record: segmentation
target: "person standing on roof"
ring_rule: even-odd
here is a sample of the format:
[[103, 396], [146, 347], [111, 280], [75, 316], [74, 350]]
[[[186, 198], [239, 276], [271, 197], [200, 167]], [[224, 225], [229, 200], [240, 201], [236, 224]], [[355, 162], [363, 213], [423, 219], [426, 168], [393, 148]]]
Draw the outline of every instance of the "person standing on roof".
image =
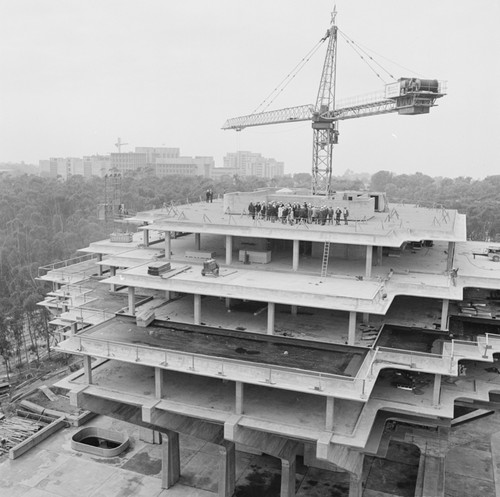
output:
[[343, 208], [343, 212], [344, 224], [347, 225], [348, 225], [348, 220], [349, 212], [347, 208], [345, 207]]
[[336, 225], [340, 225], [340, 221], [342, 212], [340, 208], [338, 206], [337, 209], [336, 208], [335, 213]]

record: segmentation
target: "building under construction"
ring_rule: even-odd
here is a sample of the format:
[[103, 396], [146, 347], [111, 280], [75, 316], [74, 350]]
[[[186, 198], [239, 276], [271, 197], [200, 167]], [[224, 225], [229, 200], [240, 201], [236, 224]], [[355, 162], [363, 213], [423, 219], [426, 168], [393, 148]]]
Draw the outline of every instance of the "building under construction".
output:
[[[219, 459], [218, 496], [233, 496], [235, 481], [235, 449], [266, 454], [281, 460], [281, 496], [295, 496], [295, 464], [298, 456], [305, 465], [350, 474], [350, 497], [363, 495], [363, 465], [366, 455], [383, 457], [392, 439], [416, 445], [421, 454], [415, 495], [444, 496], [444, 463], [450, 430], [459, 413], [471, 417], [497, 408], [500, 383], [495, 355], [500, 351], [498, 324], [500, 297], [499, 265], [485, 243], [467, 241], [464, 215], [450, 209], [388, 204], [383, 193], [341, 192], [320, 201], [331, 207], [348, 207], [348, 222], [310, 223], [304, 219], [290, 224], [247, 214], [248, 203], [316, 203], [320, 197], [303, 195], [293, 191], [260, 190], [255, 192], [226, 194], [223, 198], [139, 213], [132, 220], [140, 226], [137, 231], [90, 244], [82, 250], [86, 255], [72, 264], [42, 268], [40, 278], [52, 282], [54, 289], [43, 304], [59, 315], [52, 322], [61, 338], [57, 349], [82, 357], [84, 368], [62, 382], [76, 406], [139, 425], [161, 435], [163, 448], [162, 485], [166, 488], [175, 485], [182, 471], [179, 454], [179, 434], [188, 434], [215, 445]], [[115, 312], [96, 311], [84, 281], [97, 276], [115, 297], [126, 296], [126, 305]]]

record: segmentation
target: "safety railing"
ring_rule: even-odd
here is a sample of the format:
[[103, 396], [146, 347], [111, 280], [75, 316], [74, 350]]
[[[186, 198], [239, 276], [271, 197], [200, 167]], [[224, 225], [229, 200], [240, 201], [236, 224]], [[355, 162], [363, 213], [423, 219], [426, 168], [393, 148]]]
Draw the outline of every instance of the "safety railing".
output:
[[55, 262], [38, 268], [38, 277], [45, 276], [48, 272], [69, 267], [78, 264], [96, 259], [97, 261], [97, 254], [87, 254], [85, 255], [69, 259], [62, 261]]
[[290, 368], [282, 366], [251, 362], [228, 358], [215, 357], [206, 355], [169, 349], [161, 349], [145, 345], [130, 344], [80, 335], [76, 335], [58, 345], [61, 351], [81, 353], [103, 358], [115, 358], [122, 361], [141, 364], [211, 377], [264, 385], [284, 389], [359, 400], [365, 391], [365, 380], [341, 375], [303, 370], [298, 368]]

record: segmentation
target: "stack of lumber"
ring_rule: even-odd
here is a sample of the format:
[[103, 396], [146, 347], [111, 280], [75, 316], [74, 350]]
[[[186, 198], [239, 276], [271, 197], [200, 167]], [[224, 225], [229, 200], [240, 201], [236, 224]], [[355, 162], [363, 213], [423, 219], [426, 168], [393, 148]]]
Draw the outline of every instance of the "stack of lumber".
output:
[[375, 327], [364, 323], [359, 326], [362, 332], [362, 336], [360, 340], [368, 342], [373, 342], [376, 338], [378, 335], [378, 329]]
[[39, 421], [34, 421], [17, 416], [11, 417], [0, 420], [0, 456], [8, 453], [10, 449], [14, 447], [38, 431], [47, 424]]
[[148, 265], [148, 273], [149, 275], [158, 276], [165, 272], [170, 271], [171, 267], [171, 266], [170, 262], [153, 262]]

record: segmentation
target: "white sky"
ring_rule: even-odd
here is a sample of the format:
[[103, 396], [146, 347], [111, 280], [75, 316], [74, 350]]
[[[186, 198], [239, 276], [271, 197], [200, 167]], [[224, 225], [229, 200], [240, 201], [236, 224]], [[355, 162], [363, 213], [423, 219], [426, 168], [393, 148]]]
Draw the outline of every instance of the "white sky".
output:
[[[0, 161], [39, 163], [39, 159], [114, 152], [117, 136], [129, 144], [123, 151], [132, 151], [135, 146], [159, 146], [180, 147], [182, 155], [213, 155], [219, 168], [226, 153], [247, 149], [284, 162], [286, 173], [311, 172], [312, 131], [308, 122], [245, 129], [239, 133], [219, 129], [227, 118], [251, 113], [325, 33], [329, 25], [332, 0], [5, 0], [0, 3]], [[372, 173], [384, 168], [398, 174], [420, 172], [434, 176], [470, 176], [477, 178], [499, 173], [498, 137], [500, 133], [500, 0], [421, 0], [413, 3], [400, 0], [336, 0], [338, 28], [359, 44], [407, 68], [403, 69], [378, 58], [396, 77], [417, 75], [448, 81], [448, 93], [428, 115], [414, 116], [383, 115], [340, 122], [340, 140], [334, 156], [334, 174], [340, 175], [347, 169]], [[339, 36], [337, 76], [337, 99], [384, 89], [382, 83]], [[271, 108], [315, 103], [326, 47], [325, 43]]]

